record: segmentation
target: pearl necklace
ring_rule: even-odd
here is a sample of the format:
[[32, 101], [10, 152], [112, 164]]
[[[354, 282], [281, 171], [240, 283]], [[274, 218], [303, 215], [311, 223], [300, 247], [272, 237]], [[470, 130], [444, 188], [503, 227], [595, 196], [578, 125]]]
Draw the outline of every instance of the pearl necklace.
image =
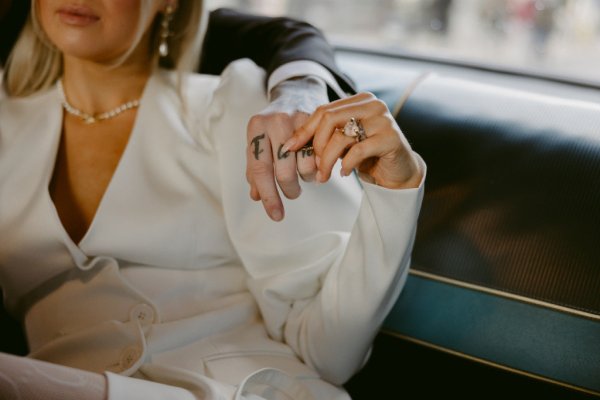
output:
[[66, 98], [61, 79], [57, 83], [57, 84], [63, 108], [69, 113], [82, 119], [87, 124], [91, 124], [113, 118], [128, 110], [139, 107], [140, 103], [140, 99], [129, 101], [109, 111], [94, 115], [86, 113], [76, 108], [69, 103]]

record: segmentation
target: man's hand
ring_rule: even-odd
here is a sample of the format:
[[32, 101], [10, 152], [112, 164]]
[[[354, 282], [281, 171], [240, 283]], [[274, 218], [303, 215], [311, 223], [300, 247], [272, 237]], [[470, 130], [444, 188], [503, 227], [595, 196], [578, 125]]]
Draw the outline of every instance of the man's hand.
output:
[[317, 107], [328, 102], [327, 87], [321, 79], [309, 76], [281, 82], [271, 91], [271, 102], [267, 108], [250, 119], [247, 130], [247, 165], [246, 176], [250, 186], [250, 197], [256, 201], [261, 200], [268, 216], [276, 222], [284, 218], [284, 209], [278, 188], [289, 199], [296, 199], [301, 193], [298, 175], [305, 181], [314, 181], [317, 170], [313, 150], [307, 149], [291, 152], [283, 148], [284, 143], [291, 137], [295, 130], [304, 124]]

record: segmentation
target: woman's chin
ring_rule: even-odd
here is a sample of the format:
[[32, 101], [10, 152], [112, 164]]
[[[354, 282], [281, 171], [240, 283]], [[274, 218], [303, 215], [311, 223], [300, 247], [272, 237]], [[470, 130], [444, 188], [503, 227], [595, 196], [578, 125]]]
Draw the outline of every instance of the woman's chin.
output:
[[100, 64], [107, 64], [114, 63], [121, 55], [125, 54], [126, 50], [114, 51], [115, 50], [110, 51], [92, 46], [85, 46], [77, 45], [75, 46], [64, 46], [60, 49], [64, 57], [67, 58], [88, 62]]

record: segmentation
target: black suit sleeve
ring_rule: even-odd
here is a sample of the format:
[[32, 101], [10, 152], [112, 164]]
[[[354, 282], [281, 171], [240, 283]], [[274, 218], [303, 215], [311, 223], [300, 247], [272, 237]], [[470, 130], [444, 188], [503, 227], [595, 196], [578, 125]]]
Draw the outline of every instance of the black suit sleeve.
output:
[[[273, 18], [247, 14], [229, 9], [218, 9], [210, 13], [200, 66], [200, 72], [210, 74], [219, 74], [231, 61], [246, 57], [251, 59], [270, 73], [278, 67], [288, 62], [299, 60], [308, 60], [316, 62], [327, 68], [334, 76], [343, 90], [350, 92], [355, 92], [352, 82], [342, 74], [336, 64], [333, 50], [320, 31], [307, 23], [288, 18]], [[7, 13], [0, 21], [0, 62], [4, 65], [8, 56], [29, 13], [30, 2], [23, 0], [12, 0], [10, 8]]]
[[16, 41], [29, 13], [30, 1], [12, 0], [9, 7], [10, 7], [4, 16], [0, 18], [0, 66], [4, 65], [13, 46]]
[[349, 92], [355, 92], [352, 82], [344, 75], [340, 71], [336, 64], [333, 49], [320, 31], [308, 23], [284, 17], [274, 18], [242, 13], [231, 9], [221, 8], [211, 12], [209, 16], [209, 24], [204, 42], [200, 69], [200, 73], [219, 74], [231, 61], [241, 58], [250, 58], [270, 74], [278, 67], [288, 62], [299, 60], [308, 60], [316, 62], [327, 68], [334, 76], [343, 90]]

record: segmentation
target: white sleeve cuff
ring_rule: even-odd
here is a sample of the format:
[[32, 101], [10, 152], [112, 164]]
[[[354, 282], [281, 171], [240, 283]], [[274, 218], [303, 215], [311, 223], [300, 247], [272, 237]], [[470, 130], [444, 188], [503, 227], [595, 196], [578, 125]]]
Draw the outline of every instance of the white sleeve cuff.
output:
[[195, 396], [189, 391], [179, 387], [167, 385], [141, 379], [133, 378], [109, 372], [104, 372], [108, 383], [108, 400], [162, 400], [166, 399], [173, 400], [197, 400]]
[[293, 61], [282, 65], [272, 72], [267, 83], [268, 94], [278, 84], [286, 80], [297, 77], [311, 75], [316, 76], [324, 80], [327, 85], [341, 98], [344, 98], [348, 96], [339, 85], [331, 72], [323, 66], [313, 61], [303, 60]]

